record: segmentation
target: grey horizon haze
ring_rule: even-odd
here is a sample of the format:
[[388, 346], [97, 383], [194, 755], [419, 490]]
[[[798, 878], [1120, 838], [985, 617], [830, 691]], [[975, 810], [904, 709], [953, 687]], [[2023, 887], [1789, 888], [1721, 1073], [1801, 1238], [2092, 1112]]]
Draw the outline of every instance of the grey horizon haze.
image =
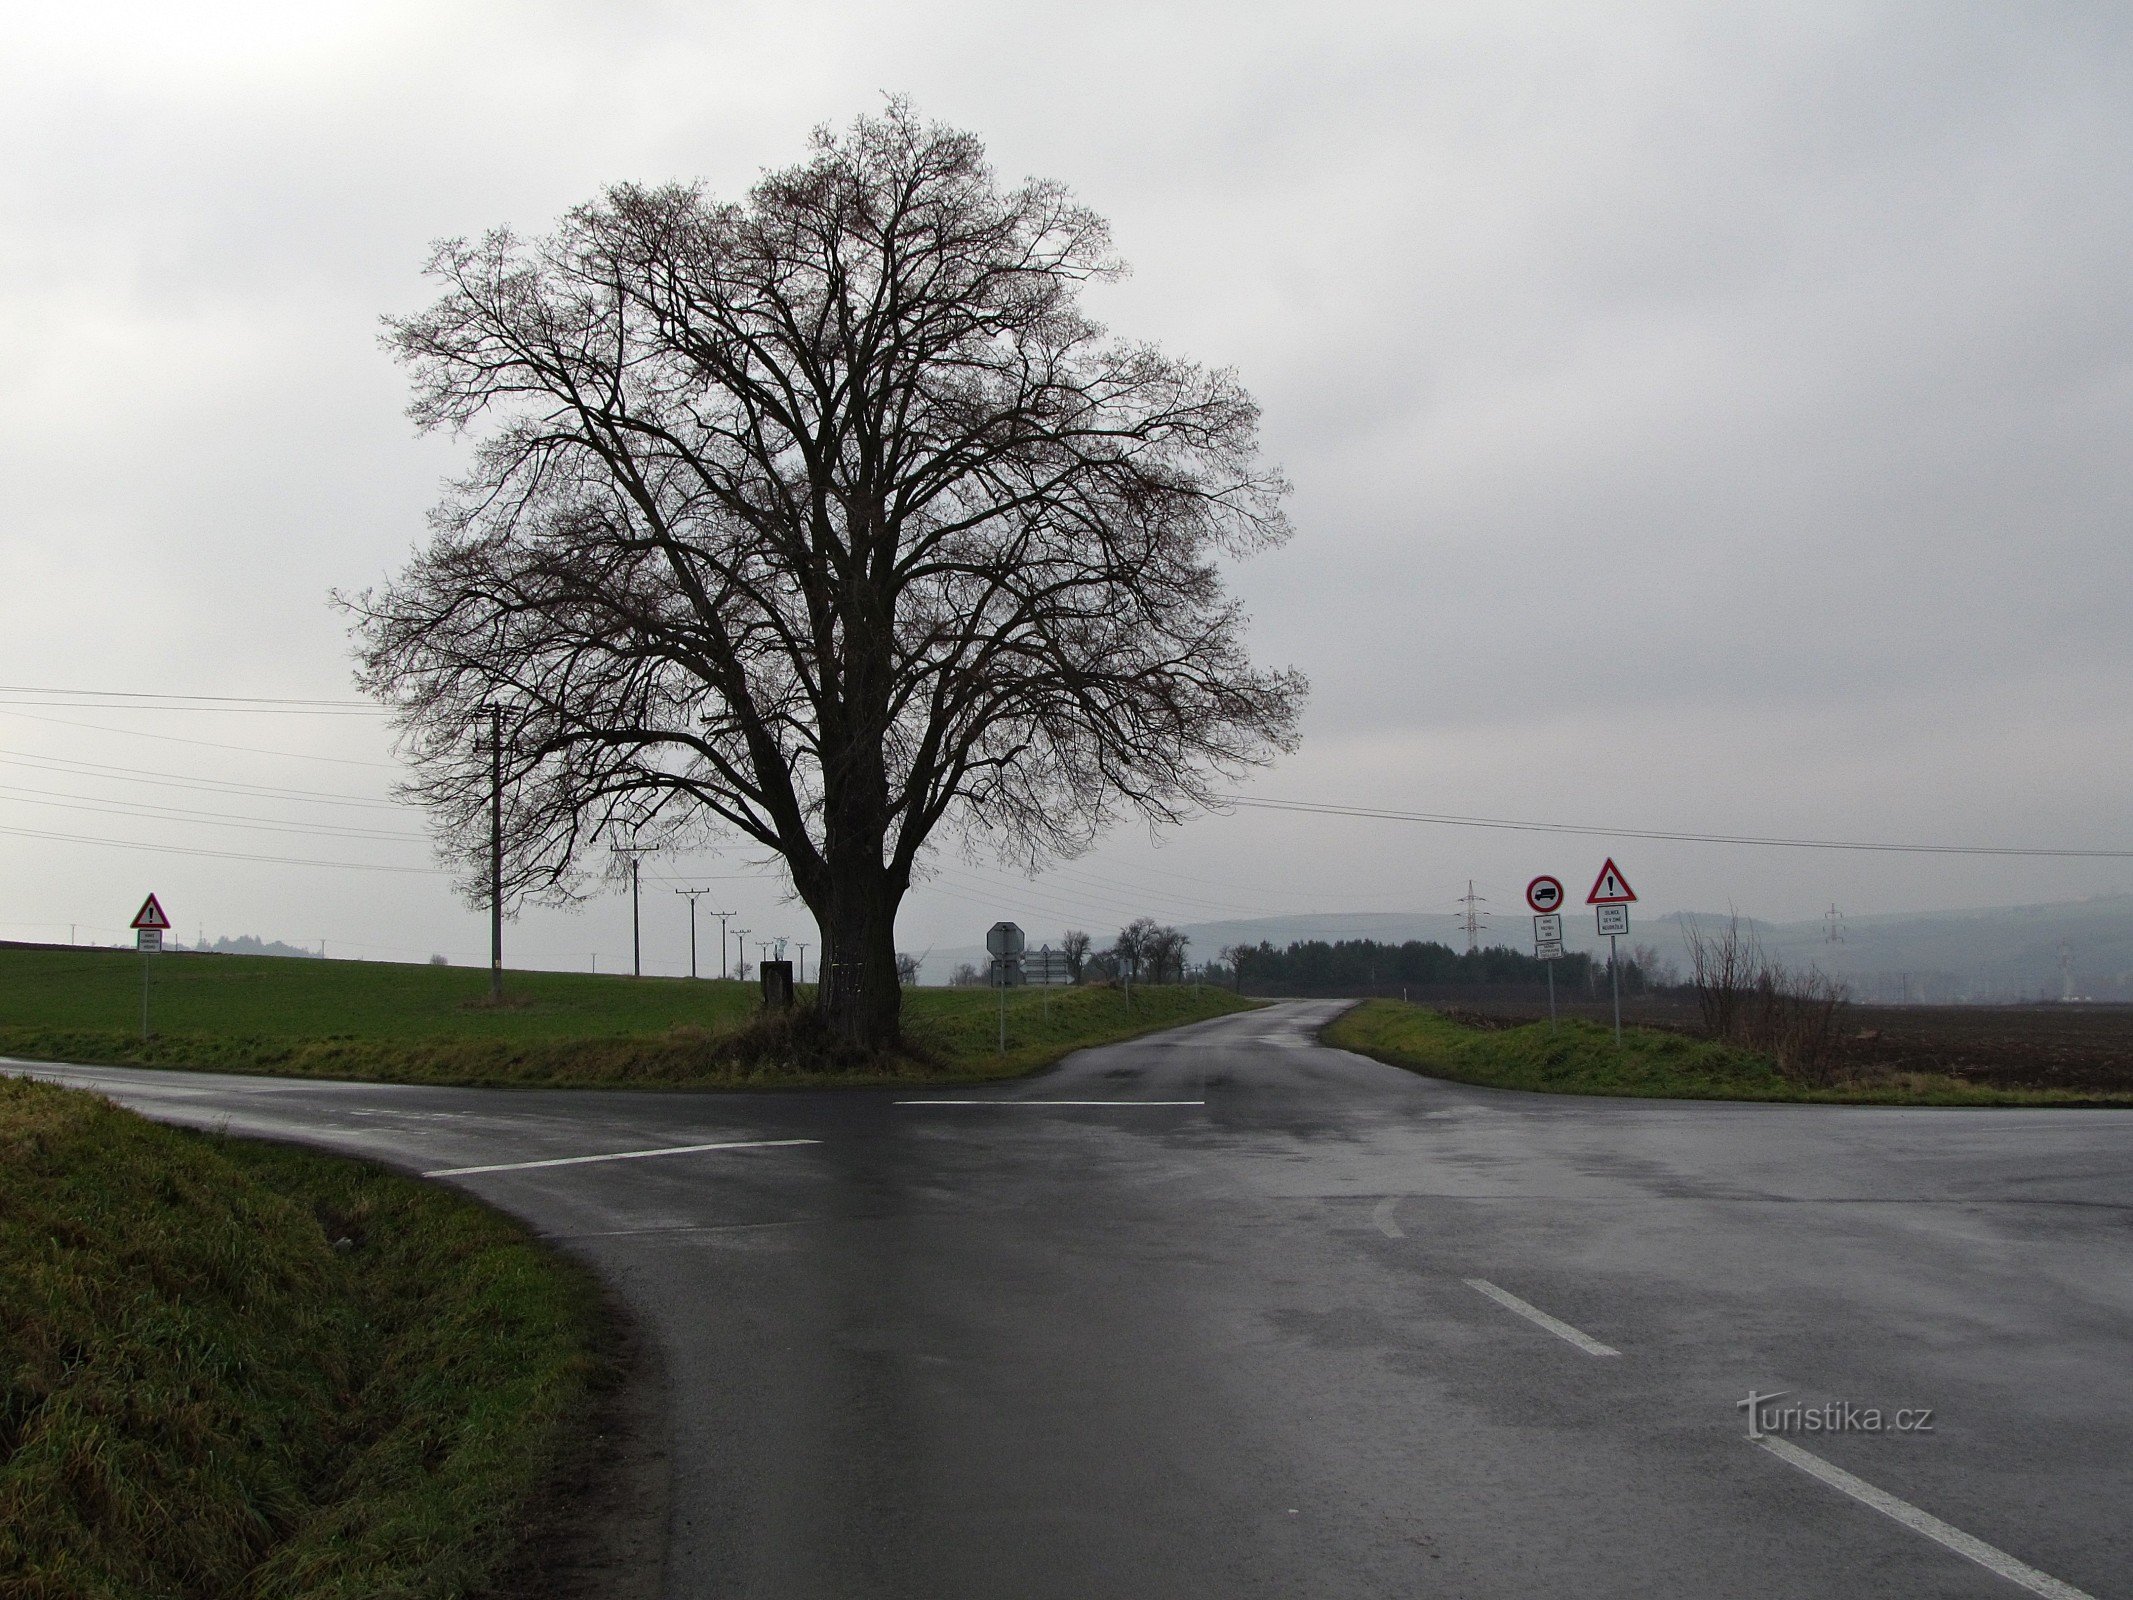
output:
[[[0, 683], [347, 699], [352, 656], [327, 590], [365, 588], [400, 567], [462, 451], [413, 434], [377, 319], [420, 307], [430, 242], [505, 224], [534, 235], [611, 183], [698, 179], [727, 199], [890, 92], [983, 139], [1003, 178], [1057, 178], [1106, 218], [1134, 276], [1088, 297], [1114, 331], [1237, 373], [1263, 407], [1266, 454], [1294, 479], [1292, 542], [1230, 569], [1256, 657], [1312, 679], [1301, 747], [1242, 794], [1631, 828], [2129, 850], [2133, 424], [2133, 19], [2086, 7], [1804, 6], [1764, 15], [1700, 7], [989, 8], [941, 3], [883, 13], [864, 7], [94, 6], [20, 17], [0, 73], [0, 409]], [[379, 804], [395, 774], [381, 717], [66, 707], [0, 693], [1, 938], [113, 938], [151, 887], [183, 936], [253, 933], [355, 955], [484, 959], [482, 920], [433, 872], [420, 816]], [[1150, 839], [1131, 828], [1036, 883], [947, 851], [904, 910], [905, 946], [968, 946], [1001, 916], [1032, 932], [1313, 911], [1446, 911], [1471, 876], [1504, 920], [1535, 871], [1582, 890], [1612, 852], [1653, 911], [1728, 906], [1775, 919], [2051, 900], [2133, 889], [2133, 862], [1855, 855], [1480, 832], [1241, 810]], [[686, 971], [685, 880], [762, 935], [814, 939], [812, 921], [738, 849], [646, 871], [647, 970]], [[626, 968], [630, 908], [612, 895], [507, 930], [513, 962]], [[191, 855], [77, 843], [92, 837], [227, 854]], [[405, 866], [376, 873], [236, 856]]]

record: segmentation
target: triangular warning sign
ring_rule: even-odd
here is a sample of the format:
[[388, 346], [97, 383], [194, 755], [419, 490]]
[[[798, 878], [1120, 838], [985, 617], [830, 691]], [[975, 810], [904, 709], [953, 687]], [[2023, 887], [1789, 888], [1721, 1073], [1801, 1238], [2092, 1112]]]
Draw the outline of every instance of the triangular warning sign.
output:
[[1637, 901], [1636, 895], [1611, 858], [1608, 858], [1587, 897], [1587, 904], [1627, 904]]
[[130, 925], [135, 930], [169, 930], [172, 925], [155, 894], [150, 893]]

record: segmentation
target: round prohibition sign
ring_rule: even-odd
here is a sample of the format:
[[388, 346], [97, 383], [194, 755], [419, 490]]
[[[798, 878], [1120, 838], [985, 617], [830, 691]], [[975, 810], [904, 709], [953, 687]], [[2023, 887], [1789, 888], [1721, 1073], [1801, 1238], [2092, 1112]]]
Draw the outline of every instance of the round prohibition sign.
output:
[[1559, 909], [1564, 899], [1564, 890], [1560, 880], [1550, 875], [1543, 875], [1535, 878], [1527, 886], [1526, 897], [1531, 908], [1538, 914], [1548, 914]]

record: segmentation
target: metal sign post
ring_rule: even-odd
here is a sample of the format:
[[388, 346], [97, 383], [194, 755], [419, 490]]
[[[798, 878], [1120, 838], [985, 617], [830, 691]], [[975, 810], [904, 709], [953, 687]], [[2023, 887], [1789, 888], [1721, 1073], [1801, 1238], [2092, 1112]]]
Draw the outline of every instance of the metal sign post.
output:
[[1023, 931], [1013, 922], [1001, 921], [987, 932], [986, 943], [999, 989], [998, 1032], [998, 1052], [1004, 1056], [1006, 1037], [1006, 992], [1013, 966], [1022, 956], [1026, 943]]
[[1544, 962], [1548, 985], [1550, 1029], [1552, 1033], [1558, 1024], [1552, 963], [1563, 956], [1560, 908], [1565, 894], [1560, 880], [1550, 875], [1539, 875], [1529, 882], [1525, 896], [1535, 915], [1533, 919], [1536, 958]]
[[137, 947], [142, 954], [141, 1021], [141, 1036], [144, 1042], [150, 1037], [150, 963], [153, 954], [161, 950], [164, 933], [170, 929], [171, 923], [155, 894], [150, 893], [130, 924], [137, 934]]
[[1637, 900], [1637, 896], [1610, 857], [1603, 866], [1588, 896], [1587, 903], [1596, 907], [1597, 933], [1609, 939], [1615, 1039], [1618, 1049], [1622, 1046], [1618, 938], [1629, 933], [1629, 905]]
[[1534, 916], [1533, 921], [1536, 958], [1543, 962], [1547, 978], [1549, 1002], [1549, 1017], [1552, 1032], [1558, 1023], [1552, 964], [1563, 957], [1562, 922], [1560, 913], [1547, 913]]

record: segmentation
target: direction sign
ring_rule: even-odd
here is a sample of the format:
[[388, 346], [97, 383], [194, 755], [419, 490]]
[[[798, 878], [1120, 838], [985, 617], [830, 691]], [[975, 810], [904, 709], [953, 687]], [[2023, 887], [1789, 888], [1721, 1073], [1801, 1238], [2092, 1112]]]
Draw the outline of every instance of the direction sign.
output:
[[1022, 929], [1014, 923], [1003, 921], [994, 925], [988, 932], [986, 939], [987, 950], [993, 957], [1014, 957], [1022, 954], [1025, 947], [1025, 937]]
[[1564, 900], [1564, 891], [1560, 880], [1550, 875], [1541, 875], [1533, 879], [1526, 888], [1526, 896], [1533, 912], [1543, 914], [1557, 911]]
[[1534, 935], [1536, 942], [1560, 941], [1562, 937], [1562, 917], [1560, 913], [1538, 915], [1533, 918]]
[[1627, 904], [1635, 902], [1638, 898], [1610, 856], [1606, 861], [1587, 898], [1587, 903], [1592, 905]]
[[1048, 944], [1035, 953], [1026, 953], [1022, 964], [1022, 981], [1027, 984], [1041, 986], [1064, 986], [1072, 983], [1066, 952], [1052, 949]]
[[1597, 931], [1601, 936], [1626, 936], [1630, 931], [1628, 905], [1616, 903], [1612, 904], [1602, 904], [1596, 907]]
[[155, 894], [151, 892], [129, 926], [136, 930], [168, 931], [172, 925]]

